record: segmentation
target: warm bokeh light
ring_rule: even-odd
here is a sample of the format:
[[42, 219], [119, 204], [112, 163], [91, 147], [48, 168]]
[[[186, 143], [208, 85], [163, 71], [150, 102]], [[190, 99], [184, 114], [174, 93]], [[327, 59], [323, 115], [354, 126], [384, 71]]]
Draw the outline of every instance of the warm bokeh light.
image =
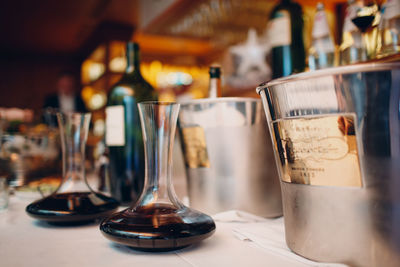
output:
[[[115, 82], [119, 80], [126, 67], [125, 50], [125, 42], [113, 41], [100, 46], [83, 62], [81, 70], [82, 82], [85, 87], [82, 93], [82, 95], [88, 108], [93, 110], [102, 107], [106, 101], [104, 96]], [[208, 66], [193, 66], [169, 64], [158, 60], [141, 62], [141, 71], [144, 78], [158, 91], [160, 100], [169, 101], [174, 101], [181, 95], [191, 98], [201, 98], [207, 96], [208, 80]]]
[[86, 85], [98, 79], [105, 73], [106, 69], [106, 67], [104, 63], [105, 62], [106, 48], [104, 45], [101, 45], [95, 49], [91, 54], [83, 63], [81, 69], [81, 76], [82, 82], [85, 86]]
[[105, 105], [107, 101], [107, 96], [105, 92], [106, 91], [96, 89], [90, 86], [85, 86], [82, 90], [81, 95], [86, 105], [89, 110], [97, 110], [105, 106]]

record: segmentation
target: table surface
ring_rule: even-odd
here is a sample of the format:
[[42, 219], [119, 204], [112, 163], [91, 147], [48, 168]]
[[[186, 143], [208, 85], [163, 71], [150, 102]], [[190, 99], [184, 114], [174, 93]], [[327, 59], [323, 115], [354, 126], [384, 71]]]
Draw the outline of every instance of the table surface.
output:
[[216, 222], [217, 230], [213, 236], [195, 245], [174, 252], [154, 253], [136, 251], [127, 247], [112, 243], [103, 237], [99, 230], [98, 224], [94, 223], [89, 225], [68, 227], [54, 226], [30, 218], [25, 212], [25, 208], [33, 199], [15, 195], [10, 197], [9, 205], [7, 209], [0, 212], [0, 266], [55, 266], [59, 267], [68, 266], [153, 266], [289, 266], [339, 266], [335, 264], [328, 264], [316, 263], [305, 259], [289, 251], [285, 243], [283, 219], [266, 219], [236, 211], [225, 212], [214, 216]]

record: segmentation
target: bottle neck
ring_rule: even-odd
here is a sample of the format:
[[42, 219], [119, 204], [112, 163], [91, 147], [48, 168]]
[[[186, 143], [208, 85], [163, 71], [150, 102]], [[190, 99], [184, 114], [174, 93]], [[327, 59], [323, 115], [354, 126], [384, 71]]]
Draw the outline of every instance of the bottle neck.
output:
[[215, 98], [220, 97], [222, 96], [221, 85], [220, 76], [221, 78], [221, 71], [220, 67], [217, 67], [211, 66], [209, 70], [210, 78], [208, 96], [210, 98]]
[[128, 43], [126, 49], [126, 55], [127, 65], [125, 73], [129, 75], [133, 74], [140, 75], [140, 55], [139, 48], [138, 44], [134, 43]]
[[221, 82], [219, 77], [217, 78], [210, 78], [209, 85], [209, 98], [216, 98], [221, 96]]

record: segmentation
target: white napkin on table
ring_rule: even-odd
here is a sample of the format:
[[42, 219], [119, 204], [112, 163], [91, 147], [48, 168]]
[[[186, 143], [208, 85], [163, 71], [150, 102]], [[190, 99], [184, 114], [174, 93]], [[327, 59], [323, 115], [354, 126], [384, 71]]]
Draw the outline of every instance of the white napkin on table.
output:
[[275, 219], [268, 219], [261, 217], [242, 211], [234, 210], [220, 213], [213, 216], [214, 220], [218, 222], [233, 223], [238, 223], [232, 229], [234, 237], [242, 241], [253, 242], [261, 248], [269, 251], [274, 254], [282, 257], [300, 262], [309, 266], [328, 267], [345, 267], [345, 264], [331, 263], [321, 263], [309, 260], [294, 253], [287, 247], [285, 240], [285, 235], [283, 217]]

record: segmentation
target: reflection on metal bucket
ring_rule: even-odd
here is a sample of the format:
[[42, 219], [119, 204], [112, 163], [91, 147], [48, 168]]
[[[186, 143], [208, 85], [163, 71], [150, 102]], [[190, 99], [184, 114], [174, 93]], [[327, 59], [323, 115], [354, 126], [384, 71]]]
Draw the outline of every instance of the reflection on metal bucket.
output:
[[354, 266], [400, 266], [400, 122], [399, 115], [400, 85], [400, 63], [372, 63], [329, 69], [296, 75], [272, 81], [257, 88], [262, 97], [269, 125], [275, 144], [275, 152], [281, 179], [287, 245], [298, 254], [314, 260], [345, 263]]
[[187, 174], [190, 206], [196, 209], [212, 214], [222, 211], [233, 209], [244, 210], [261, 216], [270, 217], [280, 216], [282, 212], [281, 195], [278, 176], [274, 162], [270, 138], [268, 134], [267, 125], [262, 110], [261, 100], [246, 98], [218, 98], [198, 100], [182, 104], [179, 116], [179, 127]]

